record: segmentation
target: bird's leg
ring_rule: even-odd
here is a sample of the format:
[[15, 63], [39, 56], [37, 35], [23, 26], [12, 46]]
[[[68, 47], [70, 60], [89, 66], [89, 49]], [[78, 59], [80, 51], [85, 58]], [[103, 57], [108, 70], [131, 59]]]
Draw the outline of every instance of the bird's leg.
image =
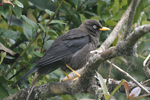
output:
[[73, 79], [74, 81], [80, 77], [81, 75], [71, 68], [71, 67], [66, 64], [67, 69], [68, 68], [76, 74], [78, 76], [75, 78], [70, 78], [66, 72], [65, 73], [68, 78], [69, 79], [65, 79], [62, 81], [64, 81], [68, 80]]
[[72, 79], [74, 78], [70, 78], [68, 74], [64, 71], [64, 72], [68, 79], [63, 79], [63, 81], [66, 81]]

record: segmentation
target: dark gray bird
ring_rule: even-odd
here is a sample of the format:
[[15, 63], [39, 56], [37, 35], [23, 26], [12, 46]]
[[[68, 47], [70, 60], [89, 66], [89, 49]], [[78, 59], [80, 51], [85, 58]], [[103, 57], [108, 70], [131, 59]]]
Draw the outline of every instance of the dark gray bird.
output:
[[90, 51], [95, 50], [97, 47], [99, 43], [100, 31], [105, 31], [110, 29], [102, 26], [98, 21], [89, 19], [87, 20], [86, 20], [77, 28], [70, 30], [66, 33], [56, 39], [55, 40], [50, 47], [46, 52], [44, 56], [36, 62], [36, 66], [19, 79], [15, 84], [16, 84], [23, 79], [33, 72], [37, 70], [37, 71], [39, 75], [43, 74], [47, 74], [55, 70], [60, 67], [61, 67], [62, 70], [66, 72], [71, 70], [75, 72], [76, 73], [78, 77], [74, 79], [77, 79], [81, 75], [74, 71], [75, 70], [79, 69], [86, 64], [86, 63], [89, 58]]

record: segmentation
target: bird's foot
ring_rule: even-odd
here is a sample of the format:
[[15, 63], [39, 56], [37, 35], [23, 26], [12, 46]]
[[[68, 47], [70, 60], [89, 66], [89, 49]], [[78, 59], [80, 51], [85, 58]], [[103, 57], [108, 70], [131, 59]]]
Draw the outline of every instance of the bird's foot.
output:
[[70, 78], [70, 77], [66, 79], [61, 80], [63, 81], [72, 80], [72, 78], [74, 82], [76, 80], [80, 77]]
[[73, 81], [77, 80], [81, 75], [74, 70], [69, 66], [66, 64], [66, 67], [70, 69], [72, 71], [78, 76], [74, 78], [71, 78], [70, 78], [66, 72], [64, 72], [66, 75], [68, 79], [63, 79], [63, 81], [72, 80], [73, 79]]

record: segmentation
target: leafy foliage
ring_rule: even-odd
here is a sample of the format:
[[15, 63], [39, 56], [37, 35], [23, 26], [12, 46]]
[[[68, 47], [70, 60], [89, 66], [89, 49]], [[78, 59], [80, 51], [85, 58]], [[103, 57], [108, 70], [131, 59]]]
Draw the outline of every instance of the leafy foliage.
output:
[[[130, 5], [131, 0], [64, 0], [62, 3], [62, 0], [11, 0], [7, 3], [6, 0], [0, 2], [0, 41], [6, 48], [10, 48], [11, 50], [20, 54], [21, 56], [16, 67], [12, 69], [8, 75], [5, 74], [12, 66], [15, 61], [8, 63], [7, 64], [7, 60], [12, 59], [11, 55], [6, 54], [5, 58], [8, 57], [7, 59], [3, 59], [1, 54], [1, 58], [0, 71], [0, 94], [4, 93], [0, 98], [1, 99], [10, 95], [20, 90], [16, 88], [12, 89], [11, 85], [19, 79], [19, 77], [23, 75], [34, 66], [34, 62], [40, 57], [44, 55], [44, 53], [50, 46], [54, 40], [54, 39], [63, 34], [69, 30], [77, 27], [86, 19], [92, 19], [99, 20], [103, 26], [107, 26], [112, 30], [119, 20], [126, 9]], [[133, 24], [132, 29], [134, 29], [136, 24], [142, 25], [150, 23], [150, 0], [142, 0], [138, 7], [135, 15]], [[140, 70], [141, 66], [140, 64], [143, 59], [150, 51], [149, 40], [150, 36], [148, 33], [141, 41], [138, 50], [138, 54], [142, 57], [134, 59], [134, 61], [139, 69], [132, 69], [136, 72], [132, 75], [139, 79], [145, 79], [145, 75], [141, 75], [142, 71]], [[58, 81], [65, 75], [59, 69], [45, 76], [43, 76], [39, 79], [38, 86], [47, 82]], [[29, 82], [30, 84], [33, 74], [19, 84], [19, 88], [29, 87]], [[126, 71], [127, 69], [122, 62], [125, 63], [120, 57], [114, 60], [119, 66], [122, 66]], [[104, 41], [109, 34], [108, 32], [104, 32], [101, 34], [100, 43]], [[124, 30], [123, 28], [122, 30], [112, 45], [113, 46], [117, 45], [117, 41], [121, 39], [122, 33]], [[67, 96], [55, 97], [57, 99], [59, 98], [69, 100], [73, 98], [71, 96], [65, 95]], [[116, 72], [112, 74], [114, 74], [114, 78], [119, 79], [121, 75], [117, 76], [120, 73]], [[105, 72], [103, 67], [100, 72], [105, 76], [107, 71]], [[126, 57], [124, 58], [128, 61], [132, 58]], [[77, 95], [76, 98], [78, 99], [81, 97]], [[17, 73], [18, 75], [11, 77]], [[90, 96], [84, 95], [89, 98]], [[17, 60], [17, 57], [13, 59]], [[4, 75], [8, 77], [4, 78]], [[128, 65], [127, 66], [131, 65], [131, 63]]]

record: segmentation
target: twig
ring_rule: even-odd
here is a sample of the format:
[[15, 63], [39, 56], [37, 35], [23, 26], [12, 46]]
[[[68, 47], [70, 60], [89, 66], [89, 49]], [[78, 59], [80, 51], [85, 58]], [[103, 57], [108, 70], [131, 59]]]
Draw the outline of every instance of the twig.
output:
[[109, 67], [107, 76], [106, 85], [108, 85], [108, 80], [109, 80], [112, 67], [112, 60], [111, 63]]
[[[12, 69], [18, 64], [18, 62], [24, 54], [29, 48], [32, 44], [37, 38], [42, 31], [42, 28], [31, 41], [27, 47], [25, 49], [16, 60], [11, 67], [5, 74], [4, 76], [7, 77], [7, 76]], [[46, 24], [47, 25], [54, 19], [61, 5], [64, 0], [62, 0], [60, 4], [58, 5], [57, 9], [56, 9], [54, 14], [51, 18]]]
[[28, 96], [27, 96], [26, 100], [29, 100], [29, 98], [35, 86], [32, 86], [30, 91], [29, 92]]
[[25, 42], [23, 40], [19, 40], [9, 48], [12, 50], [13, 50], [13, 48], [18, 46], [23, 42]]
[[143, 66], [146, 67], [149, 65], [150, 61], [150, 53], [146, 58], [143, 63]]
[[15, 74], [8, 79], [10, 80], [17, 75], [28, 67], [29, 66], [24, 66], [26, 67], [22, 67], [19, 71], [15, 72], [17, 73]]
[[146, 58], [143, 63], [144, 68], [143, 68], [145, 73], [148, 78], [150, 78], [150, 69], [148, 67], [150, 63], [150, 53]]
[[127, 77], [130, 79], [141, 88], [147, 93], [150, 93], [145, 87], [138, 82], [131, 76], [126, 72], [114, 64], [112, 63], [108, 60], [106, 61], [110, 64], [112, 64], [112, 66], [122, 73]]

